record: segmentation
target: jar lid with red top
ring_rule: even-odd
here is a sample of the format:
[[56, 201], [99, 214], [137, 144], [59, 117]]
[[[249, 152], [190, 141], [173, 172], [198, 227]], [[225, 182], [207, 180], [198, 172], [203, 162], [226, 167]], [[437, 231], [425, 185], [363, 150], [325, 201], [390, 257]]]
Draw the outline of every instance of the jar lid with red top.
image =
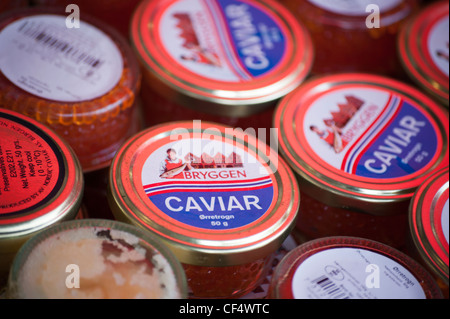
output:
[[269, 294], [269, 298], [278, 299], [443, 299], [442, 292], [433, 277], [417, 262], [403, 253], [389, 246], [375, 241], [354, 237], [325, 237], [302, 244], [288, 253], [277, 266], [272, 277]]
[[137, 130], [134, 119], [137, 107], [135, 97], [140, 85], [141, 75], [138, 62], [126, 40], [111, 27], [83, 13], [78, 25], [68, 18], [63, 7], [33, 7], [8, 11], [0, 16], [0, 107], [19, 112], [49, 126], [67, 141], [76, 153], [85, 172], [108, 167], [118, 146]]
[[312, 65], [313, 55], [312, 43], [308, 32], [281, 4], [271, 0], [215, 0], [211, 1], [199, 0], [146, 0], [136, 9], [131, 26], [131, 38], [133, 46], [145, 69], [144, 75], [151, 86], [166, 97], [183, 105], [199, 111], [223, 116], [243, 117], [258, 113], [295, 88], [306, 78]]
[[415, 246], [421, 257], [432, 272], [435, 274], [448, 286], [449, 280], [449, 170], [448, 167], [438, 171], [421, 185], [411, 201], [409, 218], [411, 233]]
[[152, 127], [138, 134], [122, 146], [112, 163], [108, 190], [111, 209], [117, 219], [140, 226], [158, 235], [172, 250], [183, 264], [213, 267], [243, 265], [271, 255], [279, 248], [294, 226], [299, 206], [299, 191], [295, 176], [282, 159], [278, 159], [276, 152], [260, 142], [253, 135], [214, 123], [194, 121], [190, 122], [174, 122]]
[[414, 16], [403, 28], [398, 38], [398, 44], [399, 54], [404, 67], [414, 81], [442, 104], [449, 106], [449, 2], [444, 0], [433, 3]]
[[15, 112], [0, 108], [0, 131], [1, 135], [0, 152], [0, 168], [2, 177], [0, 184], [0, 240], [22, 235], [43, 228], [56, 221], [75, 217], [81, 205], [83, 186], [83, 177], [79, 162], [69, 145], [50, 129], [34, 120]]
[[389, 215], [401, 213], [404, 206], [408, 209], [409, 201], [420, 184], [432, 174], [435, 170], [448, 165], [448, 151], [449, 131], [448, 112], [426, 95], [412, 87], [395, 80], [380, 76], [365, 74], [342, 74], [321, 77], [308, 81], [281, 101], [274, 117], [274, 127], [279, 129], [280, 151], [299, 176], [301, 189], [310, 196], [330, 206], [348, 208], [376, 215]]
[[4, 281], [13, 257], [25, 241], [45, 228], [65, 220], [75, 219], [82, 204], [82, 200], [84, 181], [80, 164], [72, 150], [60, 137], [47, 127], [29, 118], [18, 113], [0, 108], [0, 287]]

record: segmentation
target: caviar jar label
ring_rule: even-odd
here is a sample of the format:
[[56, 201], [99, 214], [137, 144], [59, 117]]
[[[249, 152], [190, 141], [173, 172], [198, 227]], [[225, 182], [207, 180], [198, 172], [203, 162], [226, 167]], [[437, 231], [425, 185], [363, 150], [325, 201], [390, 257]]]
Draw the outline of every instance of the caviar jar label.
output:
[[438, 140], [436, 130], [426, 114], [420, 110], [417, 106], [398, 95], [380, 89], [364, 88], [340, 88], [320, 97], [311, 104], [303, 119], [303, 133], [309, 145], [318, 157], [337, 169], [362, 177], [377, 178], [395, 178], [407, 176], [424, 168], [436, 154], [438, 147]]
[[[36, 128], [25, 121], [5, 113], [0, 113], [0, 134], [1, 138], [0, 146], [0, 218], [9, 223], [9, 218], [15, 218], [17, 214], [22, 214], [42, 205], [53, 198], [60, 188], [64, 180], [65, 172], [64, 163], [57, 145]], [[31, 218], [31, 215], [23, 218]], [[0, 219], [0, 224], [4, 223]]]
[[123, 60], [119, 49], [109, 37], [97, 28], [85, 22], [82, 23], [80, 28], [66, 28], [66, 17], [54, 15], [36, 15], [19, 19], [13, 22], [0, 31], [0, 70], [12, 83], [24, 90], [39, 97], [51, 100], [65, 102], [77, 102], [98, 98], [113, 89], [120, 79], [123, 71]]
[[194, 73], [215, 80], [233, 82], [249, 81], [274, 69], [285, 56], [286, 45], [284, 32], [275, 20], [271, 17], [271, 13], [247, 1], [203, 0], [184, 0], [175, 2], [165, 10], [158, 27], [162, 43], [169, 54], [180, 64]]
[[369, 5], [376, 5], [380, 8], [380, 12], [384, 12], [396, 7], [397, 6], [402, 3], [402, 0], [391, 0], [389, 1], [371, 0], [309, 0], [308, 1], [317, 6], [323, 9], [339, 14], [355, 16], [360, 16], [368, 14], [366, 10]]
[[250, 224], [265, 214], [271, 206], [274, 196], [273, 181], [268, 172], [254, 156], [230, 144], [202, 139], [192, 139], [167, 144], [159, 148], [148, 157], [142, 169], [142, 180], [145, 192], [152, 203], [167, 215], [179, 221], [188, 225], [206, 229], [232, 229]]
[[410, 299], [425, 299], [426, 297], [420, 283], [409, 270], [395, 261], [381, 254], [364, 249], [350, 248], [333, 248], [312, 255], [302, 262], [296, 270], [292, 282], [292, 291], [295, 299], [397, 299], [401, 298]]

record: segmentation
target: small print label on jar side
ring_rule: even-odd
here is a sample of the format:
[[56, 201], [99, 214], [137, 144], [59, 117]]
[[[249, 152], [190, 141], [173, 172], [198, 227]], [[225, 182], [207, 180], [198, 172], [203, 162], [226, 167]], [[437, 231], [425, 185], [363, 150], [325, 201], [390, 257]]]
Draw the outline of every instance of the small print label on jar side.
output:
[[449, 77], [449, 15], [437, 21], [433, 27], [432, 27], [427, 40], [428, 47], [428, 51], [435, 66], [444, 74]]
[[13, 213], [19, 212], [23, 212], [32, 207], [41, 204], [58, 186], [60, 173], [62, 172], [58, 158], [54, 150], [38, 132], [5, 115], [0, 114], [0, 136], [2, 137], [0, 143], [0, 216], [6, 216]]
[[80, 28], [66, 28], [66, 17], [51, 15], [37, 15], [20, 19], [11, 23], [0, 32], [0, 70], [11, 82], [25, 91], [45, 99], [63, 102], [78, 102], [98, 98], [112, 90], [121, 78], [123, 71], [123, 60], [120, 51], [111, 39], [101, 31], [87, 23], [83, 22]]
[[330, 165], [347, 173], [363, 177], [376, 178], [395, 178], [407, 176], [425, 167], [437, 152], [438, 146], [437, 134], [432, 124], [421, 110], [400, 97], [378, 89], [354, 88], [356, 89], [342, 89], [334, 91], [321, 97], [311, 105], [306, 114], [304, 120], [303, 132], [310, 146], [319, 157]]
[[275, 68], [283, 58], [285, 54], [285, 36], [281, 28], [271, 16], [249, 2], [224, 0], [182, 0], [174, 2], [164, 13], [159, 26], [160, 38], [165, 48], [176, 61], [195, 74], [214, 80], [229, 82], [245, 82], [266, 74]]
[[292, 283], [292, 291], [295, 299], [403, 299], [426, 299], [425, 294], [418, 280], [403, 266], [383, 255], [368, 250], [353, 248], [334, 248], [317, 253], [309, 257], [296, 269]]
[[272, 203], [274, 195], [274, 187], [272, 178], [268, 172], [256, 158], [247, 152], [230, 144], [197, 138], [170, 143], [154, 151], [145, 162], [142, 171], [142, 177], [143, 189], [150, 200], [156, 207], [169, 216], [185, 224], [205, 229], [232, 229], [244, 226], [257, 220], [267, 212]]
[[363, 16], [367, 14], [366, 9], [370, 5], [376, 5], [380, 8], [380, 12], [385, 12], [401, 4], [402, 0], [388, 0], [390, 1], [382, 0], [308, 0], [313, 4], [323, 9], [339, 14], [357, 16]]

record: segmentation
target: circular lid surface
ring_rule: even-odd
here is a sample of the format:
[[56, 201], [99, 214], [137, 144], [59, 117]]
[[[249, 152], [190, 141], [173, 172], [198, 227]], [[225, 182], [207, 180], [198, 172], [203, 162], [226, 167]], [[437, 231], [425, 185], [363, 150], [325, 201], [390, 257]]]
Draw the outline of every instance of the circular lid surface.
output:
[[349, 207], [373, 214], [390, 214], [389, 205], [410, 199], [419, 185], [436, 169], [448, 165], [448, 113], [429, 98], [413, 88], [399, 82], [382, 77], [363, 74], [342, 74], [314, 79], [303, 85], [281, 101], [274, 118], [274, 126], [280, 130], [280, 150], [291, 166], [301, 177], [301, 186], [315, 198], [325, 201], [328, 205]]
[[72, 150], [60, 137], [43, 125], [34, 120], [12, 111], [1, 109], [0, 115], [0, 239], [12, 238], [19, 235], [33, 232], [60, 220], [71, 219], [77, 214], [81, 204], [83, 185], [83, 177], [80, 165]]
[[299, 246], [287, 254], [279, 264], [275, 270], [272, 280], [271, 294], [278, 298], [301, 299], [429, 299], [435, 298], [442, 299], [442, 292], [432, 276], [417, 262], [401, 252], [381, 243], [361, 238], [347, 237], [327, 237], [308, 242]]
[[446, 167], [437, 172], [420, 186], [412, 200], [410, 208], [410, 224], [413, 240], [419, 252], [429, 267], [435, 273], [448, 285], [449, 279], [449, 169]]
[[445, 105], [448, 107], [449, 103], [449, 5], [448, 1], [438, 1], [423, 10], [406, 24], [399, 36], [399, 53], [406, 70], [414, 81], [424, 88]]
[[[182, 95], [205, 103], [200, 106], [196, 102], [186, 106], [200, 108], [207, 112], [220, 112], [226, 115], [246, 116], [260, 111], [259, 105], [274, 101], [290, 92], [303, 81], [308, 74], [312, 65], [313, 53], [312, 43], [309, 34], [283, 6], [273, 0], [162, 0], [148, 0], [142, 2], [136, 11], [132, 24], [131, 31], [132, 42], [147, 71], [156, 77], [156, 81], [161, 82], [172, 90]], [[211, 104], [217, 107], [211, 110]]]
[[110, 202], [117, 217], [150, 230], [160, 236], [171, 248], [182, 262], [195, 265], [212, 266], [236, 265], [254, 261], [273, 253], [282, 243], [292, 229], [299, 205], [299, 191], [294, 175], [273, 149], [260, 142], [246, 131], [230, 129], [217, 124], [202, 122], [175, 122], [151, 128], [139, 134], [124, 145], [112, 163], [110, 178]]

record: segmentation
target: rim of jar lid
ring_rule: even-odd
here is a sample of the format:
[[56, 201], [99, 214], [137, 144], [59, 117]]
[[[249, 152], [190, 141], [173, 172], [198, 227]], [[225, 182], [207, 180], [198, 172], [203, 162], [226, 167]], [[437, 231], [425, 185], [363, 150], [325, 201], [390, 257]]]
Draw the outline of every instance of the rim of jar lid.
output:
[[[403, 213], [398, 209], [408, 208], [409, 202], [418, 186], [436, 169], [448, 165], [448, 143], [449, 137], [448, 112], [429, 97], [412, 87], [396, 80], [376, 75], [357, 73], [345, 73], [335, 75], [319, 76], [306, 82], [280, 102], [274, 116], [274, 127], [279, 130], [279, 140], [280, 152], [298, 176], [301, 189], [313, 197], [331, 206], [348, 208], [375, 215], [389, 215]], [[374, 124], [361, 136], [369, 136], [364, 141], [364, 147], [357, 146], [362, 150], [358, 154], [354, 155], [356, 142], [360, 143], [361, 139], [355, 142], [353, 136], [346, 151], [345, 157], [339, 159], [342, 163], [330, 164], [323, 154], [318, 156], [317, 150], [319, 146], [309, 142], [305, 129], [299, 129], [299, 123], [304, 123], [308, 110], [320, 99], [327, 95], [335, 94], [349, 89], [368, 90], [387, 96], [383, 102], [389, 101], [380, 114], [392, 109], [389, 123], [383, 119], [384, 123], [376, 133]], [[426, 165], [410, 174], [405, 171], [403, 176], [380, 178], [369, 177], [353, 172], [358, 168], [357, 163], [382, 132], [386, 132], [399, 110], [404, 107], [405, 101], [409, 107], [418, 111], [429, 124], [436, 134], [436, 150], [431, 159]], [[335, 154], [328, 154], [334, 159]], [[378, 124], [381, 118], [376, 118]]]
[[159, 252], [167, 261], [172, 268], [178, 285], [181, 298], [186, 298], [188, 289], [184, 270], [179, 262], [169, 249], [155, 236], [152, 234], [132, 225], [113, 220], [99, 219], [85, 219], [83, 220], [76, 220], [66, 221], [48, 228], [31, 238], [22, 246], [12, 262], [11, 269], [9, 276], [9, 286], [6, 291], [7, 298], [13, 298], [17, 292], [16, 284], [22, 267], [26, 262], [33, 249], [47, 240], [63, 232], [75, 230], [83, 228], [105, 228], [130, 234], [139, 238], [139, 240]]
[[[281, 278], [289, 278], [279, 273], [286, 263], [290, 273], [295, 270], [294, 266], [297, 267], [307, 259], [313, 255], [330, 249], [341, 248], [349, 248], [364, 249], [384, 256], [398, 263], [410, 271], [419, 282], [427, 287], [430, 291], [428, 294], [425, 292], [428, 298], [436, 298], [441, 299], [443, 298], [441, 290], [429, 272], [416, 261], [402, 252], [385, 244], [375, 241], [359, 237], [339, 236], [325, 237], [309, 241], [299, 246], [287, 253], [277, 266], [273, 277]], [[275, 294], [278, 292], [275, 289]]]
[[411, 235], [415, 246], [420, 255], [429, 268], [443, 280], [448, 286], [449, 280], [449, 252], [448, 235], [443, 234], [445, 229], [448, 231], [448, 226], [443, 219], [444, 209], [447, 209], [447, 220], [448, 218], [449, 180], [449, 168], [447, 167], [438, 171], [420, 186], [411, 201], [409, 216], [409, 223]]
[[398, 52], [404, 68], [411, 78], [415, 82], [444, 105], [449, 107], [449, 77], [434, 61], [433, 57], [428, 50], [429, 46], [429, 38], [433, 28], [447, 16], [448, 20], [449, 12], [448, 1], [439, 1], [429, 5], [411, 18], [407, 22], [403, 27], [398, 37]]
[[[367, 3], [364, 3], [364, 10], [362, 10], [360, 14], [350, 14], [344, 12], [340, 13], [338, 8], [335, 12], [329, 8], [319, 6], [319, 5], [312, 3], [308, 0], [300, 0], [317, 9], [321, 10], [321, 15], [317, 17], [317, 22], [323, 23], [330, 26], [334, 26], [345, 29], [364, 29], [370, 31], [367, 27], [366, 21], [369, 14], [373, 14], [375, 9], [380, 9], [379, 5], [386, 1], [373, 1], [369, 3], [373, 6], [368, 8]], [[419, 7], [417, 0], [404, 0], [385, 10], [380, 10], [380, 14], [383, 16], [382, 26], [390, 26], [401, 21]], [[308, 16], [304, 17], [308, 19]]]
[[[84, 179], [81, 166], [74, 152], [68, 144], [48, 127], [34, 120], [16, 112], [4, 109], [0, 109], [0, 120], [7, 120], [28, 130], [33, 134], [41, 139], [44, 148], [48, 146], [48, 153], [54, 153], [55, 162], [48, 166], [47, 169], [44, 184], [51, 185], [48, 179], [55, 178], [55, 181], [49, 190], [43, 190], [43, 187], [35, 188], [33, 193], [14, 204], [13, 208], [17, 206], [16, 204], [23, 200], [32, 204], [19, 209], [0, 214], [0, 242], [5, 241], [10, 244], [15, 240], [22, 240], [24, 236], [28, 236], [53, 224], [66, 220], [74, 219], [81, 207], [84, 188]], [[34, 199], [38, 198], [39, 194], [43, 194], [46, 196], [33, 204]], [[30, 189], [33, 184], [30, 180]]]
[[[314, 56], [314, 49], [309, 33], [292, 15], [289, 11], [276, 1], [268, 0], [241, 0], [245, 4], [265, 13], [279, 26], [285, 41], [285, 51], [275, 67], [262, 75], [256, 76], [246, 75], [247, 79], [231, 82], [218, 79], [209, 78], [204, 74], [191, 70], [184, 66], [171, 55], [159, 35], [159, 24], [163, 17], [166, 9], [178, 2], [173, 0], [147, 0], [142, 2], [136, 10], [132, 19], [131, 30], [131, 41], [134, 48], [145, 69], [144, 76], [148, 77], [149, 84], [167, 97], [196, 110], [226, 116], [244, 117], [257, 113], [294, 89], [308, 76], [311, 69]], [[229, 45], [232, 40], [228, 39]]]
[[[226, 127], [216, 123], [204, 122], [194, 128], [192, 122], [182, 122], [167, 123], [150, 128], [138, 134], [123, 145], [116, 155], [111, 166], [108, 189], [108, 197], [113, 213], [117, 219], [134, 224], [156, 233], [172, 250], [182, 263], [201, 266], [230, 266], [243, 264], [264, 258], [273, 253], [280, 247], [293, 228], [297, 215], [300, 199], [297, 181], [293, 173], [284, 161], [272, 152], [257, 154], [259, 145], [256, 138], [237, 131], [229, 135], [225, 132]], [[154, 161], [151, 154], [157, 154], [157, 150], [166, 149], [168, 141], [176, 134], [183, 134], [183, 140], [191, 142], [198, 139], [203, 142], [209, 140], [202, 138], [206, 132], [223, 146], [228, 142], [232, 143], [233, 149], [258, 159], [254, 165], [261, 165], [268, 188], [272, 197], [266, 204], [260, 204], [264, 212], [234, 227], [217, 229], [205, 223], [189, 222], [174, 215], [170, 216], [156, 203], [150, 200], [143, 187], [142, 171], [146, 161]], [[217, 197], [226, 193], [211, 181], [207, 181], [206, 192], [215, 187], [219, 189]], [[182, 205], [182, 212], [192, 212]], [[244, 163], [244, 169], [251, 166]], [[219, 209], [213, 208], [215, 214]], [[253, 179], [247, 180], [253, 184]], [[183, 186], [190, 183], [185, 182]]]
[[[123, 70], [120, 78], [110, 91], [98, 97], [71, 102], [60, 101], [43, 98], [23, 90], [11, 82], [4, 74], [0, 73], [0, 75], [8, 80], [7, 89], [12, 89], [21, 94], [25, 94], [37, 100], [43, 99], [47, 101], [51, 108], [47, 113], [43, 113], [42, 108], [35, 114], [31, 114], [27, 109], [27, 115], [32, 116], [40, 121], [44, 121], [50, 124], [73, 125], [90, 125], [98, 121], [104, 121], [109, 118], [113, 118], [134, 105], [136, 98], [135, 94], [140, 89], [141, 73], [139, 63], [126, 39], [117, 31], [112, 27], [90, 15], [83, 13], [81, 16], [81, 23], [87, 23], [94, 29], [109, 39], [117, 49], [122, 58], [122, 66]], [[67, 15], [64, 6], [53, 5], [47, 6], [20, 8], [11, 10], [0, 15], [0, 31], [12, 23], [23, 18], [36, 16], [49, 15], [61, 17], [66, 21]], [[114, 97], [110, 95], [117, 89], [122, 96], [118, 99], [110, 100]], [[5, 103], [12, 104], [15, 100], [5, 100]], [[98, 107], [106, 101], [110, 101], [103, 107]], [[21, 105], [26, 105], [27, 101], [23, 100]], [[127, 75], [125, 80], [123, 80], [125, 70]], [[37, 107], [32, 105], [31, 109]], [[6, 94], [4, 98], [9, 97]]]

